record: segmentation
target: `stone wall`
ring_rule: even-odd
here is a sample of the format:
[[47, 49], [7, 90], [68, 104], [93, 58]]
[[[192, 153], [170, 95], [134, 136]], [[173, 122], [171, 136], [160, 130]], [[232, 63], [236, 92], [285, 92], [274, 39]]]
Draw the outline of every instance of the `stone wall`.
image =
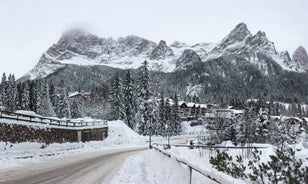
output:
[[43, 128], [39, 126], [31, 125], [9, 124], [0, 122], [0, 141], [15, 143], [24, 142], [40, 142], [49, 144], [50, 143], [78, 142], [79, 141], [104, 140], [107, 136], [108, 128], [106, 127], [102, 128], [88, 129], [83, 130], [77, 129], [55, 128], [51, 128], [47, 127]]

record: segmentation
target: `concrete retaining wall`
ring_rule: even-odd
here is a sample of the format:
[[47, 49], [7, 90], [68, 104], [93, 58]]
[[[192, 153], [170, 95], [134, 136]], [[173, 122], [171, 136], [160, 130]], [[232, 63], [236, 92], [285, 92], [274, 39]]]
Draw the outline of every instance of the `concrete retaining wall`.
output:
[[40, 142], [49, 144], [50, 143], [78, 142], [81, 141], [104, 140], [108, 134], [108, 129], [107, 127], [88, 129], [69, 129], [58, 127], [60, 128], [51, 128], [47, 127], [43, 128], [39, 126], [31, 125], [10, 124], [4, 123], [2, 123], [0, 119], [0, 141], [15, 143], [24, 142]]

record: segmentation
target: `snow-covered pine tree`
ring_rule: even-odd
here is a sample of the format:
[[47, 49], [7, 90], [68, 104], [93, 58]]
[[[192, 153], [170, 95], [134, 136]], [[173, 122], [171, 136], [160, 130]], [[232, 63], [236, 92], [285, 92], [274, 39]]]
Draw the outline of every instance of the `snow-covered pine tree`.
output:
[[264, 143], [268, 142], [269, 138], [269, 130], [270, 118], [269, 113], [267, 108], [265, 108], [261, 107], [259, 111], [258, 119], [256, 120], [255, 125], [256, 141], [260, 143]]
[[[149, 102], [150, 110], [152, 114], [152, 117], [150, 117], [150, 124], [151, 122], [152, 135], [163, 135], [164, 132], [161, 131], [161, 126], [159, 118], [160, 117], [159, 112], [160, 114], [159, 105], [159, 100], [155, 99], [157, 98], [152, 97]], [[150, 127], [146, 127], [149, 129]]]
[[6, 98], [5, 100], [5, 95], [6, 91], [5, 93], [7, 86], [7, 82], [6, 73], [3, 73], [0, 87], [0, 95], [1, 99], [0, 104], [2, 106], [4, 106], [5, 102]]
[[40, 88], [37, 101], [37, 113], [44, 116], [55, 116], [55, 113], [52, 107], [52, 106], [49, 95], [49, 88], [47, 84], [46, 83], [44, 84], [40, 84]]
[[23, 82], [23, 87], [21, 97], [21, 109], [26, 110], [30, 110], [30, 92], [29, 81], [24, 83]]
[[18, 95], [17, 86], [14, 75], [10, 74], [7, 81], [7, 87], [5, 88], [4, 97], [4, 106], [5, 106], [7, 110], [12, 111], [16, 110], [18, 105]]
[[49, 92], [50, 100], [52, 104], [53, 107], [55, 107], [56, 103], [56, 98], [55, 87], [53, 83], [50, 83], [49, 86]]
[[72, 99], [71, 106], [71, 117], [74, 118], [81, 118], [82, 115], [81, 114], [79, 106], [78, 101], [74, 99], [73, 101]]
[[171, 109], [171, 130], [173, 135], [175, 135], [179, 134], [181, 128], [180, 121], [179, 110], [178, 99], [177, 94], [174, 94], [173, 101], [174, 102]]
[[33, 81], [29, 81], [29, 106], [30, 110], [36, 112], [37, 104], [37, 83], [39, 82]]
[[151, 110], [148, 103], [150, 98], [151, 93], [150, 88], [150, 80], [148, 68], [147, 63], [145, 60], [143, 64], [139, 69], [137, 84], [137, 107], [136, 119], [138, 122], [138, 130], [140, 134], [146, 134], [148, 128], [146, 127], [149, 127], [150, 119], [149, 115], [152, 114]]
[[165, 104], [165, 118], [166, 124], [168, 128], [166, 130], [166, 134], [170, 136], [172, 133], [171, 121], [172, 117], [171, 119], [172, 115], [172, 111], [169, 100], [170, 99], [166, 99]]
[[116, 120], [117, 119], [123, 119], [124, 110], [122, 88], [122, 81], [120, 77], [118, 72], [116, 72], [113, 77], [112, 80], [110, 90], [110, 96], [111, 112], [112, 119]]
[[124, 121], [128, 126], [129, 127], [133, 129], [135, 128], [135, 124], [134, 115], [136, 110], [135, 103], [134, 86], [134, 82], [131, 76], [131, 74], [129, 70], [126, 74], [125, 79], [123, 85], [123, 93], [124, 115]]
[[241, 144], [252, 143], [255, 138], [255, 130], [253, 125], [254, 119], [254, 113], [252, 109], [253, 108], [247, 107], [244, 111], [244, 113], [242, 117], [240, 118], [236, 127], [236, 142]]
[[166, 134], [165, 126], [166, 124], [165, 109], [165, 104], [164, 95], [162, 91], [160, 95], [159, 108], [158, 106], [159, 111], [159, 115], [157, 125], [157, 134], [168, 136]]
[[144, 61], [143, 65], [139, 68], [138, 81], [137, 92], [138, 92], [137, 96], [143, 98], [141, 99], [147, 100], [149, 99], [151, 94], [150, 87], [150, 79], [148, 67], [147, 61]]
[[65, 87], [61, 87], [59, 90], [59, 92], [56, 105], [57, 116], [60, 118], [67, 117], [65, 118], [69, 118], [71, 117], [71, 113], [70, 108], [68, 97]]
[[25, 84], [19, 83], [17, 85], [17, 96], [18, 104], [17, 109], [22, 109], [22, 96], [24, 85]]

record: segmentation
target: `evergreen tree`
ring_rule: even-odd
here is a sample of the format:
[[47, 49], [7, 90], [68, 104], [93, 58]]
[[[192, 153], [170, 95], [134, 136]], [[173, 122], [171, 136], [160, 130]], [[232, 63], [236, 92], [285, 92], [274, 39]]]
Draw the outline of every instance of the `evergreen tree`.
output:
[[55, 107], [56, 103], [56, 98], [55, 87], [53, 83], [50, 83], [49, 88], [49, 92], [50, 100], [52, 104], [53, 107]]
[[110, 91], [110, 97], [111, 111], [112, 119], [116, 120], [117, 119], [123, 119], [123, 114], [125, 113], [123, 109], [124, 109], [123, 106], [122, 87], [122, 82], [118, 72], [116, 72], [113, 77], [111, 84]]
[[126, 74], [125, 80], [123, 84], [123, 93], [124, 115], [124, 121], [128, 126], [129, 127], [133, 129], [135, 128], [134, 115], [136, 110], [135, 109], [135, 105], [134, 86], [134, 82], [131, 76], [131, 74], [129, 70]]
[[138, 83], [137, 89], [138, 91], [138, 97], [142, 98], [143, 100], [147, 100], [149, 99], [151, 94], [150, 89], [150, 79], [148, 67], [147, 61], [144, 61], [143, 65], [139, 68]]
[[162, 91], [160, 95], [159, 108], [159, 115], [157, 125], [157, 132], [159, 133], [156, 133], [162, 135], [164, 134], [166, 135], [165, 125], [166, 125], [165, 108], [165, 104], [164, 95]]
[[33, 81], [29, 81], [29, 106], [30, 110], [36, 112], [37, 106], [37, 82]]
[[173, 103], [171, 111], [171, 128], [172, 134], [176, 134], [175, 135], [179, 134], [181, 128], [180, 123], [179, 109], [178, 100], [177, 94], [175, 94], [173, 98], [174, 103]]
[[268, 142], [269, 138], [269, 131], [270, 117], [268, 111], [268, 109], [264, 108], [261, 107], [259, 111], [259, 115], [257, 120], [256, 121], [256, 126], [255, 124], [256, 130], [256, 141], [261, 143], [265, 143]]
[[146, 133], [150, 126], [149, 127], [151, 113], [152, 115], [151, 109], [149, 105], [149, 101], [151, 93], [150, 88], [150, 83], [149, 85], [150, 80], [148, 68], [147, 63], [147, 61], [144, 61], [143, 65], [139, 68], [138, 78], [137, 87], [137, 104], [138, 110], [137, 108], [136, 118], [139, 122], [138, 123], [138, 130], [140, 134], [146, 134]]
[[254, 113], [252, 108], [251, 107], [244, 109], [244, 113], [243, 115], [239, 120], [236, 127], [236, 136], [237, 134], [236, 141], [238, 143], [244, 144], [247, 143], [251, 143], [254, 141], [255, 137], [255, 128], [253, 124], [255, 118], [254, 117]]
[[18, 95], [17, 86], [14, 75], [10, 74], [7, 81], [5, 83], [4, 91], [3, 95], [4, 101], [3, 99], [3, 104], [7, 110], [12, 111], [16, 110], [18, 106]]
[[18, 83], [17, 86], [17, 98], [18, 104], [17, 109], [23, 109], [22, 106], [22, 95], [24, 87], [24, 84], [20, 83]]
[[5, 103], [6, 99], [5, 97], [6, 93], [7, 83], [6, 73], [3, 73], [0, 87], [0, 95], [1, 99], [0, 104], [2, 106], [4, 106], [6, 102]]
[[167, 127], [166, 131], [169, 137], [171, 135], [172, 131], [171, 122], [172, 124], [171, 119], [172, 119], [171, 117], [172, 111], [169, 100], [168, 98], [165, 102], [165, 112], [164, 112], [166, 124], [168, 128]]
[[46, 84], [42, 84], [38, 85], [40, 86], [39, 94], [36, 96], [38, 97], [37, 102], [37, 113], [44, 116], [55, 116], [55, 113], [52, 107], [52, 105], [50, 101], [49, 90], [49, 88], [47, 84], [45, 83]]
[[236, 134], [237, 130], [236, 131], [238, 120], [239, 122], [239, 115], [234, 113], [231, 113], [231, 117], [229, 121], [227, 121], [228, 125], [227, 123], [226, 127], [223, 132], [224, 138], [226, 140], [230, 140], [234, 143], [237, 144], [236, 138]]
[[57, 112], [56, 112], [58, 117], [60, 118], [67, 117], [65, 118], [69, 118], [71, 117], [71, 113], [70, 108], [68, 97], [65, 87], [62, 87], [58, 90], [60, 90], [59, 93], [57, 100], [56, 107]]
[[29, 82], [25, 82], [24, 84], [23, 82], [23, 88], [21, 96], [21, 108], [25, 110], [30, 110], [30, 91]]
[[81, 118], [81, 113], [79, 109], [80, 109], [79, 106], [78, 102], [76, 102], [78, 101], [74, 99], [72, 102], [71, 109], [71, 117], [74, 118]]

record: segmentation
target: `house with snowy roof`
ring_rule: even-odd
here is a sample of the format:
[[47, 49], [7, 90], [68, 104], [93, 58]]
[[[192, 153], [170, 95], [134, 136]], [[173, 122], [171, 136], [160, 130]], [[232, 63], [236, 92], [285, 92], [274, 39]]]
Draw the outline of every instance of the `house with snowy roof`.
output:
[[76, 100], [83, 100], [87, 98], [85, 95], [77, 91], [76, 92], [70, 93], [69, 94], [69, 99]]
[[186, 120], [195, 120], [199, 118], [197, 117], [203, 116], [208, 112], [208, 108], [206, 104], [202, 104], [196, 103], [191, 102], [179, 101], [179, 106], [180, 110], [179, 110], [181, 117], [183, 121]]

